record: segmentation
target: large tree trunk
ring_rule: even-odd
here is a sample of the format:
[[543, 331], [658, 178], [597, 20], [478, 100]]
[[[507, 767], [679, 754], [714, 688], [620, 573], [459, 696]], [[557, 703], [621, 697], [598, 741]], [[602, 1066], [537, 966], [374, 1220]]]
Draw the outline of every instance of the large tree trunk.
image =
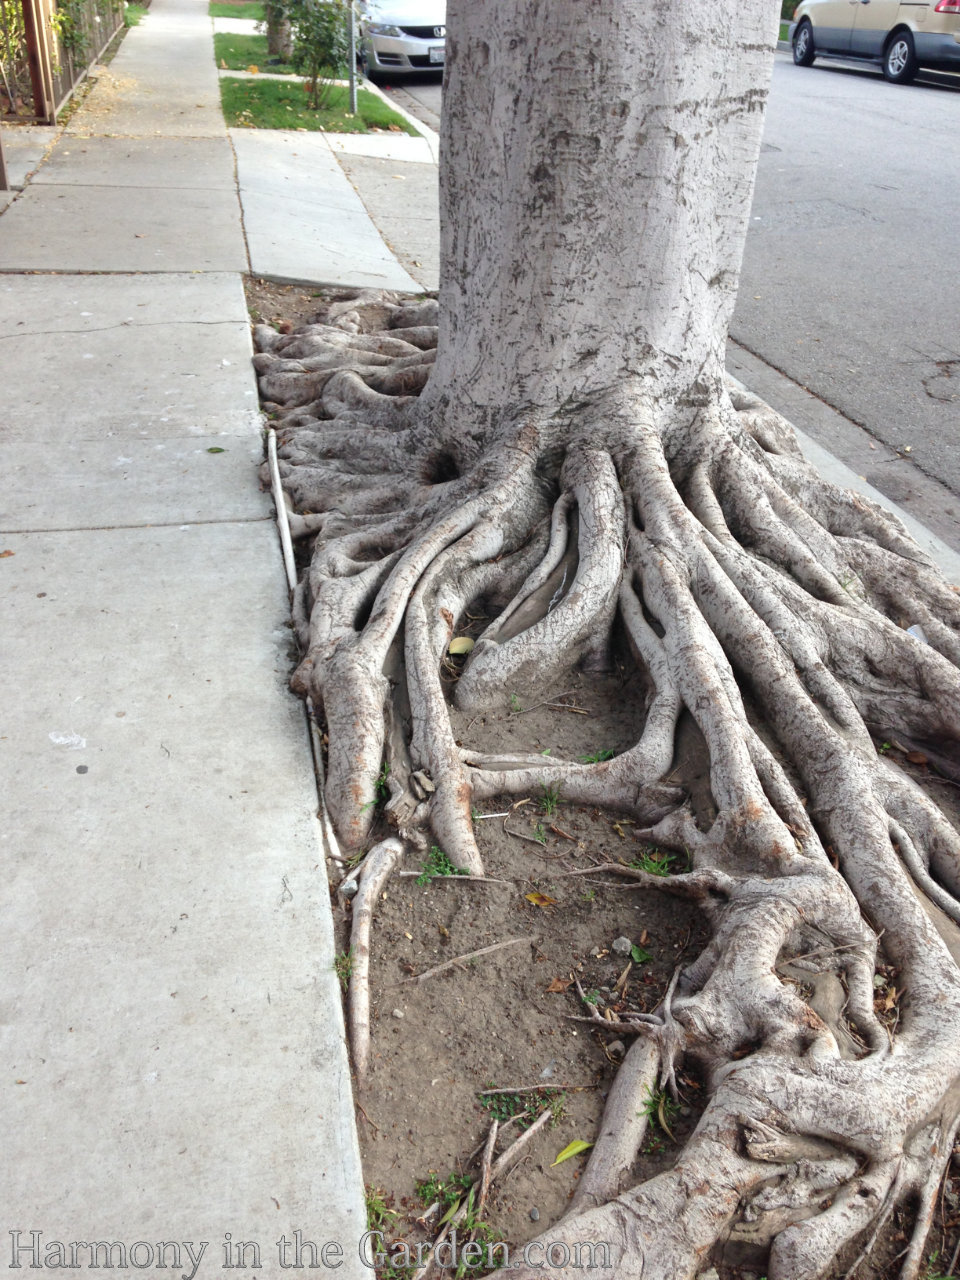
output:
[[284, 62], [290, 62], [293, 52], [293, 35], [287, 3], [283, 0], [269, 0], [265, 7], [267, 44], [269, 57], [278, 58]]
[[[917, 1206], [917, 1229], [901, 1274], [916, 1277], [939, 1179], [949, 1158], [960, 1109], [960, 837], [925, 792], [874, 746], [871, 730], [954, 743], [960, 729], [960, 609], [955, 595], [891, 516], [818, 480], [801, 458], [788, 425], [724, 377], [723, 355], [747, 221], [777, 20], [774, 6], [749, 0], [667, 8], [641, 0], [452, 0], [449, 13], [442, 167], [442, 279], [438, 322], [433, 304], [363, 297], [331, 306], [322, 322], [290, 337], [259, 330], [261, 391], [282, 417], [281, 456], [297, 534], [317, 536], [311, 567], [294, 599], [304, 656], [295, 683], [323, 712], [330, 739], [327, 797], [341, 838], [352, 847], [365, 842], [383, 763], [390, 765], [390, 817], [411, 841], [428, 828], [457, 865], [483, 873], [470, 822], [471, 798], [560, 786], [564, 797], [629, 811], [660, 847], [688, 852], [690, 871], [648, 883], [699, 903], [714, 929], [709, 948], [680, 974], [660, 1016], [629, 1027], [656, 1046], [662, 1084], [687, 1056], [707, 1074], [711, 1101], [673, 1171], [632, 1187], [650, 1054], [629, 1055], [570, 1214], [543, 1241], [610, 1240], [622, 1252], [606, 1275], [672, 1280], [693, 1276], [734, 1221], [769, 1245], [769, 1280], [820, 1276], [907, 1201]], [[460, 617], [479, 596], [502, 607], [474, 649], [455, 688], [460, 708], [484, 708], [522, 680], [544, 680], [573, 663], [603, 664], [615, 629], [625, 636], [651, 690], [634, 748], [605, 763], [485, 757], [455, 742], [438, 668]], [[708, 749], [715, 819], [695, 811], [669, 780], [680, 716], [692, 716]], [[880, 936], [884, 961], [898, 970], [904, 1016], [892, 1037], [874, 1016], [873, 997]], [[367, 889], [390, 870], [378, 852]]]

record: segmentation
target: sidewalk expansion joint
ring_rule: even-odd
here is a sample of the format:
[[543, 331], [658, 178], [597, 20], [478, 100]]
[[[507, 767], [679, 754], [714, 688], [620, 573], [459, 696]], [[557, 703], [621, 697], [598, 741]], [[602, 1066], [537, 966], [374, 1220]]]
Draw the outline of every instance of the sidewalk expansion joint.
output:
[[248, 326], [248, 320], [239, 318], [218, 320], [179, 320], [145, 321], [128, 320], [109, 325], [74, 329], [51, 328], [47, 330], [0, 334], [0, 341], [28, 338], [36, 338], [65, 335], [84, 335], [100, 332], [106, 332], [118, 329], [130, 329], [139, 330], [154, 327], [164, 328], [201, 326], [208, 327], [234, 326], [239, 325]]
[[275, 517], [272, 513], [261, 516], [236, 517], [219, 519], [174, 521], [154, 521], [141, 524], [124, 524], [93, 526], [41, 527], [33, 528], [0, 528], [0, 536], [28, 536], [48, 534], [86, 533], [169, 528], [186, 530], [195, 527], [240, 525], [263, 523], [275, 523]]
[[[239, 212], [239, 222], [247, 263], [247, 269], [243, 274], [253, 274], [252, 259], [247, 231], [243, 199], [240, 186], [239, 169], [239, 162], [233, 137], [228, 129], [226, 136], [229, 146], [233, 164], [233, 175], [235, 191]], [[244, 288], [244, 294], [246, 299], [246, 292]]]
[[241, 276], [247, 272], [234, 268], [217, 267], [209, 269], [176, 267], [168, 268], [153, 268], [149, 270], [136, 270], [128, 268], [119, 270], [102, 269], [96, 270], [71, 267], [67, 268], [28, 268], [12, 266], [0, 266], [0, 275], [10, 276], [61, 277], [89, 277], [100, 278], [123, 277], [132, 278], [136, 277], [147, 278], [154, 276], [185, 275], [197, 276], [212, 275], [226, 275]]

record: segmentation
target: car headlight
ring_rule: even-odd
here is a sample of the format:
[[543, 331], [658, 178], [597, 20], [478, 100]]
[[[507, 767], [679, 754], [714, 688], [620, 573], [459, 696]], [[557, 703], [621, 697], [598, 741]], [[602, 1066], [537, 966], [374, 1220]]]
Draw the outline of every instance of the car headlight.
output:
[[402, 34], [400, 29], [396, 25], [378, 24], [368, 24], [367, 29], [369, 34], [383, 36], [398, 37]]

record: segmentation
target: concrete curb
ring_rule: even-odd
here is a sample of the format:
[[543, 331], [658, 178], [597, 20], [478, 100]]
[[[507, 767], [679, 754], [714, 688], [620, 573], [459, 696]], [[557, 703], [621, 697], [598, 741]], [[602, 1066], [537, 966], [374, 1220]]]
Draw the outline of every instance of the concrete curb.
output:
[[370, 90], [378, 96], [398, 114], [402, 116], [428, 142], [434, 162], [439, 165], [439, 134], [414, 116], [364, 76], [363, 81], [364, 87]]

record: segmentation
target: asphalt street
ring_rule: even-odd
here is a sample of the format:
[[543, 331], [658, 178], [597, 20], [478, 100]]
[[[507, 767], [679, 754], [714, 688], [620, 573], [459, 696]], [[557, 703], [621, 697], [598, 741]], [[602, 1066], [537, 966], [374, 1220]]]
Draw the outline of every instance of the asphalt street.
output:
[[960, 77], [926, 76], [912, 86], [890, 85], [873, 69], [819, 61], [810, 68], [795, 68], [789, 54], [778, 53], [732, 338], [860, 425], [898, 455], [870, 471], [870, 457], [863, 459], [866, 478], [896, 500], [895, 474], [907, 460], [960, 494], [960, 240]]
[[[847, 422], [826, 426], [819, 440], [892, 500], [937, 513], [937, 532], [960, 547], [960, 503], [953, 507], [952, 495], [960, 495], [960, 197], [960, 77], [923, 73], [913, 86], [892, 86], [872, 67], [818, 61], [811, 69], [794, 67], [790, 54], [778, 51], [738, 303], [730, 334], [735, 344], [839, 412]], [[435, 128], [439, 123], [441, 85], [435, 77], [421, 76], [395, 87], [402, 104]]]

